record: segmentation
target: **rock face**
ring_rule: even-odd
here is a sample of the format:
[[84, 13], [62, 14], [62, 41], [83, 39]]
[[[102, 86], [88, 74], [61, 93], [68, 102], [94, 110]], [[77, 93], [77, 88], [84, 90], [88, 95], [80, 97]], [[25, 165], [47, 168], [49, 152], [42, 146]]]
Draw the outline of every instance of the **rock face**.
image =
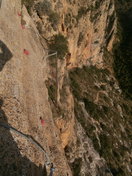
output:
[[[131, 115], [132, 111], [131, 92], [131, 78], [130, 71], [131, 61], [129, 61], [131, 50], [130, 44], [131, 40], [131, 12], [132, 4], [129, 0], [126, 2], [116, 2], [109, 0], [51, 0], [37, 1], [23, 0], [22, 2], [15, 0], [2, 0], [0, 3], [0, 175], [7, 176], [32, 176], [49, 175], [50, 171], [50, 166], [46, 163], [53, 162], [55, 169], [54, 176], [129, 176], [131, 173]], [[49, 54], [48, 44], [53, 40], [53, 36], [59, 33], [67, 38], [68, 42], [69, 51], [63, 60], [57, 56], [51, 57], [47, 54]], [[123, 77], [127, 86], [122, 85], [120, 64], [122, 67], [123, 73], [127, 75]], [[126, 26], [123, 18], [124, 13], [130, 25]], [[128, 31], [127, 40], [125, 37], [124, 31]], [[127, 49], [128, 54], [124, 54], [124, 49]], [[121, 64], [122, 60], [125, 65]], [[129, 62], [127, 63], [125, 57]]]
[[[70, 171], [65, 158], [64, 152], [61, 148], [60, 141], [57, 128], [54, 124], [51, 111], [50, 105], [48, 101], [48, 94], [47, 89], [45, 85], [45, 80], [47, 77], [47, 68], [46, 61], [42, 58], [46, 56], [46, 52], [43, 48], [40, 41], [37, 29], [32, 21], [25, 8], [23, 8], [21, 13], [21, 6], [20, 2], [16, 1], [11, 1], [7, 0], [2, 2], [0, 12], [0, 45], [1, 49], [0, 58], [0, 98], [2, 102], [1, 105], [1, 123], [8, 124], [25, 134], [30, 135], [46, 150], [47, 154], [50, 158], [50, 162], [54, 162], [55, 164], [62, 163], [57, 167], [56, 172], [62, 173], [64, 167], [66, 168], [64, 174], [65, 174]], [[0, 175], [38, 175], [47, 160], [47, 156], [28, 140], [20, 136], [14, 132], [10, 132], [10, 131], [0, 126], [1, 134], [0, 138], [1, 140], [0, 145], [1, 150], [0, 167]], [[22, 18], [29, 23], [23, 30], [21, 27], [21, 18]], [[46, 125], [42, 126], [40, 120], [40, 115], [44, 120]], [[25, 48], [29, 53], [27, 56], [24, 52]], [[18, 13], [20, 13], [24, 16], [19, 16]], [[7, 166], [9, 168], [6, 170]]]

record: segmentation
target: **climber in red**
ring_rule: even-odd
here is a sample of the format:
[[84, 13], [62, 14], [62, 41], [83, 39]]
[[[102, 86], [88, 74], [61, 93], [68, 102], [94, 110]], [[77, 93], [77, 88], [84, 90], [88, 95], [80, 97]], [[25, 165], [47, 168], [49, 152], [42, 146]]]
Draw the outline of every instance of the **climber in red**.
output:
[[43, 117], [40, 117], [41, 125], [44, 126], [45, 125], [45, 121], [41, 118]]
[[17, 12], [18, 16], [22, 16], [22, 15], [19, 11], [18, 14]]
[[22, 27], [20, 28], [25, 29], [25, 26], [23, 25], [20, 26]]
[[25, 49], [24, 48], [23, 52], [25, 55], [29, 55], [29, 51]]

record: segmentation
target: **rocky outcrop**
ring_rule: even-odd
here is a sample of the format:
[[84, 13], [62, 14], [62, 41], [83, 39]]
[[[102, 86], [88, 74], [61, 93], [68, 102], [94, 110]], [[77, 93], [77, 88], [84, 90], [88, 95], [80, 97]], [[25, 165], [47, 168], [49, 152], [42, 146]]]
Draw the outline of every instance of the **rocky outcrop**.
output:
[[[59, 32], [67, 36], [69, 43], [70, 60], [68, 61], [69, 65], [69, 68], [80, 66], [84, 64], [93, 64], [99, 66], [103, 66], [103, 50], [106, 45], [110, 51], [112, 48], [112, 44], [114, 40], [116, 31], [116, 16], [114, 3], [108, 0], [99, 2], [95, 0], [93, 1], [64, 1], [66, 0], [60, 1], [45, 1], [36, 3], [37, 4], [33, 6], [37, 13], [33, 13], [34, 19], [42, 36], [44, 36], [47, 40], [55, 34]], [[50, 13], [54, 15], [51, 21], [50, 17]], [[48, 8], [47, 6], [48, 3]]]

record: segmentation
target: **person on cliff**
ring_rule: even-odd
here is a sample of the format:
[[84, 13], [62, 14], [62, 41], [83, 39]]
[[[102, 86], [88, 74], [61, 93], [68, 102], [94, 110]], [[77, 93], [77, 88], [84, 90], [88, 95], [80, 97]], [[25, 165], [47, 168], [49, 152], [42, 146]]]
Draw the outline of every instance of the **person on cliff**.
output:
[[25, 49], [24, 48], [23, 52], [25, 55], [29, 55], [29, 51]]
[[54, 166], [53, 168], [53, 163], [51, 163], [50, 172], [49, 176], [53, 176], [53, 174], [55, 170]]
[[40, 117], [40, 121], [42, 126], [46, 125], [45, 124], [45, 122], [42, 117]]

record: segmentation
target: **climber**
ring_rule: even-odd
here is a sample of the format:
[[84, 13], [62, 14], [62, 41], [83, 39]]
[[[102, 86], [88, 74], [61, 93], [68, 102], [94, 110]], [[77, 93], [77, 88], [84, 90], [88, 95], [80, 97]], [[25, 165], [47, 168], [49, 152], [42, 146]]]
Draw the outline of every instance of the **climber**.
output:
[[26, 25], [26, 21], [22, 18], [21, 21], [21, 28], [24, 29], [25, 29]]
[[20, 12], [16, 13], [19, 14], [17, 15], [21, 17], [22, 15]]
[[53, 168], [53, 163], [51, 163], [50, 171], [50, 175], [48, 176], [53, 176], [53, 174], [55, 170], [54, 166]]
[[29, 51], [25, 49], [24, 48], [23, 52], [25, 55], [29, 55]]
[[41, 125], [44, 126], [45, 125], [45, 121], [41, 118], [43, 117], [40, 117]]
[[25, 26], [23, 25], [20, 26], [22, 27], [20, 28], [25, 29]]

